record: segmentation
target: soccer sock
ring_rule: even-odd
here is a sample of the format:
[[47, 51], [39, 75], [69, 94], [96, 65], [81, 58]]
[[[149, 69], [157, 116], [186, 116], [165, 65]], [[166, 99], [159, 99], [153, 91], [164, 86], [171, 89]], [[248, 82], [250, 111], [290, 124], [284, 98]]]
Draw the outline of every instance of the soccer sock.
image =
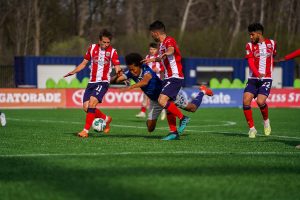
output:
[[172, 113], [168, 112], [167, 113], [167, 119], [170, 131], [171, 132], [175, 132], [177, 131], [176, 122], [176, 118]]
[[141, 107], [141, 112], [145, 112], [144, 113], [146, 112], [146, 107], [144, 106]]
[[249, 127], [249, 128], [253, 128], [254, 127], [254, 123], [252, 115], [252, 111], [251, 106], [245, 106], [244, 104], [243, 108], [244, 114]]
[[268, 106], [269, 105], [265, 104], [261, 106], [260, 105], [260, 110], [264, 120], [266, 120], [264, 121], [268, 120]]
[[196, 95], [195, 99], [192, 100], [194, 101], [190, 102], [195, 105], [196, 105], [197, 108], [201, 105], [204, 94], [204, 92], [199, 92], [197, 96]]
[[99, 110], [100, 109], [95, 109], [95, 118], [100, 118], [104, 120], [106, 119], [106, 115]]
[[178, 109], [174, 103], [175, 102], [169, 101], [168, 101], [164, 108], [168, 111], [173, 114], [180, 119], [182, 119], [184, 115], [183, 115], [179, 109]]
[[96, 108], [88, 108], [86, 116], [86, 120], [85, 124], [84, 129], [88, 131], [90, 128], [95, 118], [95, 112]]

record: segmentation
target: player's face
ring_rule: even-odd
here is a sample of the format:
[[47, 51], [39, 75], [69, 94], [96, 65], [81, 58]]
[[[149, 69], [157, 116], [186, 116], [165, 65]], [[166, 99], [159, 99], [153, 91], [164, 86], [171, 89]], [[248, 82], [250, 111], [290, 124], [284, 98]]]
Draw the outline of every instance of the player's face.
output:
[[249, 35], [251, 42], [256, 44], [257, 43], [259, 42], [260, 37], [260, 33], [258, 32], [250, 32]]
[[105, 49], [110, 46], [110, 39], [106, 37], [101, 37], [103, 38], [99, 40], [99, 43], [102, 49]]
[[149, 54], [152, 55], [153, 55], [157, 54], [158, 50], [157, 48], [150, 47], [149, 50]]
[[159, 42], [160, 42], [159, 37], [159, 32], [157, 31], [151, 31], [151, 35], [154, 40], [154, 41]]
[[141, 68], [139, 66], [135, 66], [133, 63], [132, 65], [128, 65], [128, 68], [131, 74], [134, 76], [138, 77], [139, 76], [141, 72]]

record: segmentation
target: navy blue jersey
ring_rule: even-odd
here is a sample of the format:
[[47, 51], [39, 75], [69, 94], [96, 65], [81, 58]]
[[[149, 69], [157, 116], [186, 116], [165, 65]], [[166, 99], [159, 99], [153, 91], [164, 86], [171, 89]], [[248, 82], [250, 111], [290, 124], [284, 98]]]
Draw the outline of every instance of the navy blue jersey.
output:
[[141, 87], [142, 90], [151, 100], [156, 101], [157, 101], [160, 94], [162, 90], [162, 81], [156, 74], [148, 65], [144, 64], [141, 67], [141, 74], [138, 76], [133, 76], [130, 72], [129, 70], [124, 73], [125, 78], [128, 79], [133, 79], [136, 83], [142, 80], [145, 74], [151, 73], [152, 77], [146, 86]]

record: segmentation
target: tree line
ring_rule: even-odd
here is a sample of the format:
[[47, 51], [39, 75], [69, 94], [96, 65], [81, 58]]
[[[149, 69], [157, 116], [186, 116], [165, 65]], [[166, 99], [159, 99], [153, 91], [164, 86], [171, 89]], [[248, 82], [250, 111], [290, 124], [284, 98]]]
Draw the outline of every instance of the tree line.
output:
[[24, 56], [29, 55], [82, 56], [90, 43], [97, 42], [99, 32], [104, 28], [109, 30], [114, 34], [113, 45], [118, 51], [120, 55], [135, 51], [146, 55], [148, 43], [152, 41], [148, 29], [149, 24], [157, 19], [163, 21], [167, 28], [167, 33], [175, 37], [178, 41], [184, 57], [210, 57], [217, 58], [222, 57], [239, 58], [244, 56], [245, 45], [248, 40], [247, 25], [256, 21], [262, 23], [265, 28], [265, 36], [275, 39], [278, 44], [278, 51], [281, 56], [300, 47], [300, 0], [253, 0], [249, 1], [243, 0], [53, 0], [49, 1], [41, 0], [0, 0], [0, 65], [13, 63], [14, 56]]

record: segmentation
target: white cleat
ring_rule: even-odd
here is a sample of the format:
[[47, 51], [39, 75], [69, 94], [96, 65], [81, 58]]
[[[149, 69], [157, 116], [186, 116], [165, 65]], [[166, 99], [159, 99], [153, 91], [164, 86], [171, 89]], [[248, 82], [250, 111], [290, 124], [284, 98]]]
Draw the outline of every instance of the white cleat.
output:
[[251, 128], [248, 133], [250, 139], [251, 138], [255, 138], [257, 133], [257, 131], [254, 127], [253, 129]]
[[166, 116], [166, 110], [164, 108], [161, 113], [161, 120], [165, 120]]
[[0, 121], [2, 126], [5, 126], [6, 124], [6, 118], [4, 113], [1, 113], [0, 116]]
[[300, 145], [298, 145], [294, 148], [299, 149], [300, 149]]
[[266, 123], [265, 125], [264, 123], [264, 133], [267, 137], [268, 136], [271, 134], [271, 128], [270, 123]]
[[139, 118], [145, 118], [146, 117], [146, 113], [145, 112], [141, 112], [137, 114], [136, 117]]

